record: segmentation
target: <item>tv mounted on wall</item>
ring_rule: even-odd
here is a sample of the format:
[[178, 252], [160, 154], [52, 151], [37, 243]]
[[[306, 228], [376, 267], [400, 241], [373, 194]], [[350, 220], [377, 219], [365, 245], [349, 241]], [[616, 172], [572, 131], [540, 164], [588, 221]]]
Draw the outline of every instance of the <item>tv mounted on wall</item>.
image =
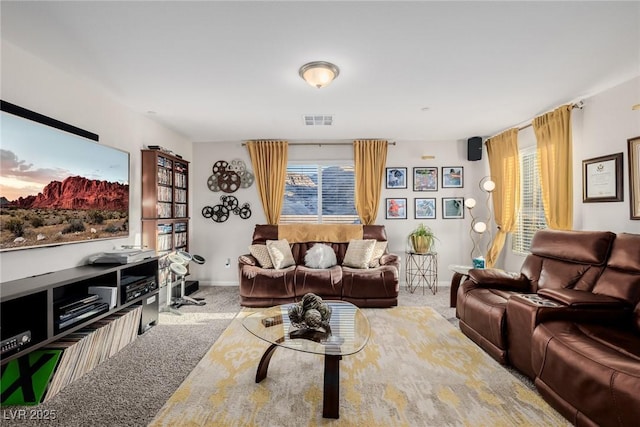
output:
[[129, 235], [129, 152], [98, 144], [98, 135], [4, 101], [0, 101], [1, 112], [0, 219], [0, 251], [4, 251], [126, 237]]

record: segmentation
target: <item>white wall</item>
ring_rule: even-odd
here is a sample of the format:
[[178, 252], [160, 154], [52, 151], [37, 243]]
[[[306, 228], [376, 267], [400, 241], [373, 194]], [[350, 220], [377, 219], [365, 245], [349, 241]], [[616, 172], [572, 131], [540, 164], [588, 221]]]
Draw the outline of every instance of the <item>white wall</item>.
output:
[[[627, 139], [640, 136], [640, 111], [631, 109], [632, 105], [640, 103], [640, 76], [618, 86], [586, 99], [584, 108], [581, 112], [582, 127], [574, 141], [574, 224], [576, 229], [593, 230], [609, 230], [615, 232], [623, 232], [640, 233], [640, 221], [630, 219], [630, 189]], [[582, 203], [582, 160], [613, 154], [623, 152], [623, 202]]]
[[[584, 109], [573, 109], [572, 114], [573, 154], [574, 230], [605, 230], [618, 233], [623, 232], [640, 233], [640, 221], [630, 219], [630, 205], [627, 139], [640, 136], [640, 111], [632, 111], [631, 106], [640, 102], [640, 76], [615, 87], [584, 99]], [[623, 202], [582, 203], [582, 160], [613, 154], [623, 152]], [[507, 270], [519, 271], [525, 257], [511, 252], [510, 247], [511, 242], [508, 238], [503, 253], [503, 261], [500, 265]], [[518, 139], [520, 148], [534, 146], [536, 142], [532, 127], [519, 132]]]
[[130, 152], [130, 238], [4, 252], [0, 256], [0, 282], [6, 281], [86, 264], [88, 256], [125, 244], [139, 243], [141, 204], [141, 165], [140, 150], [147, 144], [160, 145], [179, 153], [188, 161], [192, 158], [191, 143], [181, 136], [139, 113], [132, 111], [120, 104], [104, 90], [80, 76], [67, 74], [3, 40], [1, 56], [1, 88], [0, 97], [4, 100], [98, 134], [102, 144]]
[[[408, 189], [383, 189], [377, 223], [386, 225], [390, 251], [401, 255], [404, 261], [404, 252], [407, 248], [406, 239], [411, 230], [422, 221], [434, 230], [439, 239], [436, 248], [439, 254], [439, 281], [448, 283], [451, 274], [446, 267], [450, 264], [468, 264], [471, 247], [469, 236], [469, 216], [462, 219], [442, 219], [442, 197], [481, 197], [477, 182], [487, 174], [488, 166], [485, 153], [482, 161], [471, 162], [466, 160], [466, 140], [429, 143], [414, 141], [398, 141], [396, 146], [389, 146], [387, 162], [389, 167], [407, 167], [409, 176]], [[255, 224], [265, 224], [265, 218], [255, 184], [246, 189], [242, 188], [230, 195], [237, 197], [240, 204], [250, 203], [253, 215], [245, 221], [233, 213], [226, 222], [218, 223], [203, 217], [200, 213], [203, 207], [219, 204], [223, 192], [211, 192], [205, 183], [212, 174], [212, 166], [219, 160], [229, 161], [241, 158], [252, 171], [248, 152], [240, 141], [220, 143], [195, 143], [193, 151], [194, 162], [192, 166], [193, 200], [192, 239], [189, 251], [203, 256], [207, 261], [205, 265], [191, 267], [191, 273], [204, 284], [238, 284], [237, 257], [247, 252]], [[448, 166], [462, 166], [464, 170], [464, 189], [442, 189], [440, 183], [438, 192], [412, 192], [412, 167], [437, 167]], [[289, 160], [335, 160], [354, 159], [352, 146], [290, 146]], [[434, 220], [414, 220], [414, 197], [436, 197], [438, 217]], [[389, 197], [407, 198], [408, 210], [408, 220], [385, 220], [385, 199]], [[422, 154], [435, 156], [435, 160], [421, 160]], [[229, 259], [229, 268], [225, 266]]]
[[[585, 105], [583, 110], [574, 109], [572, 113], [574, 176], [574, 228], [580, 230], [605, 230], [640, 233], [640, 221], [629, 220], [629, 183], [626, 139], [640, 135], [640, 112], [631, 110], [631, 106], [640, 101], [640, 76], [614, 88], [584, 99]], [[469, 230], [470, 219], [466, 211], [464, 220], [442, 219], [442, 197], [473, 197], [482, 202], [486, 194], [479, 190], [477, 183], [489, 172], [485, 149], [482, 161], [472, 162], [466, 161], [466, 140], [426, 143], [415, 141], [398, 141], [397, 145], [389, 147], [387, 165], [391, 167], [407, 167], [410, 176], [414, 166], [464, 166], [464, 189], [442, 189], [439, 182], [439, 192], [412, 192], [410, 178], [407, 189], [384, 189], [377, 222], [386, 226], [391, 251], [402, 255], [407, 248], [406, 237], [418, 223], [423, 222], [432, 227], [439, 239], [437, 250], [439, 254], [439, 282], [447, 283], [452, 275], [446, 267], [450, 264], [469, 264], [471, 245]], [[241, 203], [250, 202], [253, 214], [249, 220], [243, 220], [233, 214], [226, 223], [219, 224], [203, 219], [199, 212], [203, 206], [218, 204], [221, 193], [210, 192], [205, 185], [214, 161], [241, 158], [251, 167], [247, 151], [240, 141], [220, 144], [194, 144], [194, 168], [193, 229], [197, 230], [192, 241], [191, 252], [200, 253], [208, 259], [208, 263], [194, 272], [203, 283], [237, 284], [237, 256], [247, 252], [254, 225], [266, 221], [254, 186], [234, 193]], [[582, 160], [617, 152], [624, 152], [624, 202], [582, 204]], [[321, 147], [290, 147], [290, 159], [339, 159], [352, 158], [350, 147], [325, 146]], [[413, 201], [415, 197], [437, 197], [437, 220], [413, 220]], [[389, 197], [407, 198], [409, 208], [407, 220], [384, 220], [384, 199]], [[513, 271], [519, 270], [525, 257], [511, 253], [511, 242], [508, 238], [497, 266]], [[523, 147], [535, 145], [533, 128], [527, 128], [519, 133], [519, 145]], [[436, 155], [435, 160], [422, 160], [421, 155]], [[228, 268], [224, 268], [227, 258], [231, 262]]]
[[[220, 203], [221, 194], [208, 191], [206, 183], [214, 163], [219, 160], [243, 159], [251, 170], [247, 151], [240, 141], [221, 143], [199, 143], [191, 145], [189, 141], [140, 113], [132, 111], [120, 104], [108, 92], [82, 77], [64, 72], [3, 41], [2, 48], [1, 98], [5, 100], [99, 134], [101, 143], [128, 151], [131, 155], [130, 183], [131, 191], [131, 236], [127, 239], [75, 244], [57, 247], [4, 252], [0, 256], [0, 282], [84, 264], [88, 256], [124, 244], [134, 244], [140, 229], [140, 150], [147, 144], [161, 145], [176, 152], [192, 162], [190, 211], [192, 219], [190, 252], [204, 256], [208, 263], [192, 266], [193, 276], [206, 284], [237, 284], [237, 257], [247, 251], [254, 225], [266, 222], [255, 186], [232, 193], [241, 203], [250, 202], [253, 214], [247, 221], [233, 214], [226, 223], [216, 223], [201, 216], [202, 207]], [[629, 220], [629, 181], [626, 139], [640, 135], [640, 112], [630, 110], [640, 99], [640, 76], [619, 86], [585, 99], [585, 109], [573, 111], [574, 147], [574, 225], [576, 229], [623, 231], [640, 233], [640, 221]], [[480, 201], [485, 195], [478, 189], [477, 182], [489, 172], [485, 150], [482, 162], [466, 161], [466, 140], [426, 143], [415, 141], [401, 141], [389, 148], [388, 167], [407, 167], [410, 177], [414, 166], [463, 166], [465, 175], [463, 189], [441, 189], [437, 192], [412, 192], [410, 178], [408, 189], [384, 189], [377, 223], [386, 225], [391, 251], [401, 254], [406, 250], [406, 236], [421, 221], [433, 228], [438, 238], [439, 278], [442, 283], [450, 279], [449, 264], [467, 264], [471, 247], [469, 235], [469, 216], [462, 220], [442, 219], [441, 197], [474, 197]], [[581, 197], [582, 173], [581, 160], [618, 152], [624, 152], [624, 202], [583, 204]], [[351, 158], [350, 147], [325, 146], [319, 147], [291, 147], [290, 159], [336, 159]], [[413, 201], [414, 197], [437, 197], [437, 220], [413, 220]], [[407, 220], [384, 220], [384, 199], [388, 197], [406, 197], [409, 208]], [[523, 258], [511, 255], [507, 241], [502, 264], [506, 269], [519, 270]], [[422, 160], [421, 155], [436, 155], [435, 160]]]

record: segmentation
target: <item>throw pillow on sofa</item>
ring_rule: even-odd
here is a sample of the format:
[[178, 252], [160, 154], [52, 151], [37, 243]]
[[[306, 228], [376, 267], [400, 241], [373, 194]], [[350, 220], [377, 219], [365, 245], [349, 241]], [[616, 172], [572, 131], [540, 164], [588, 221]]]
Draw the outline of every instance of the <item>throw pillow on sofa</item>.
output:
[[258, 244], [248, 246], [251, 254], [259, 263], [260, 267], [269, 269], [270, 268], [275, 268], [272, 262], [266, 245]]
[[296, 264], [292, 254], [290, 245], [286, 239], [281, 239], [279, 240], [267, 240], [266, 245], [272, 262], [275, 269], [282, 269]]
[[387, 247], [387, 241], [376, 241], [374, 247], [373, 253], [369, 265], [370, 268], [375, 268], [380, 266], [380, 257], [384, 254]]
[[305, 266], [316, 269], [324, 269], [332, 267], [337, 264], [337, 260], [335, 252], [329, 245], [318, 243], [305, 253]]
[[349, 242], [343, 261], [343, 265], [355, 268], [367, 269], [371, 260], [375, 246], [376, 240], [372, 239], [358, 240], [353, 239]]

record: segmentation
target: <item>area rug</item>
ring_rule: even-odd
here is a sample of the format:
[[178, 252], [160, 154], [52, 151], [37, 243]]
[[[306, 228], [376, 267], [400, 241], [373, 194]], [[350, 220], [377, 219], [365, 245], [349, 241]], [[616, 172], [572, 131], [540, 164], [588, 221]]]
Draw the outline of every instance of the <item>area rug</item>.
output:
[[247, 332], [241, 324], [242, 317], [249, 312], [244, 311], [233, 321], [152, 421], [151, 426], [403, 426], [570, 426], [568, 422], [543, 401], [535, 391], [528, 388], [481, 350], [439, 314], [429, 307], [397, 307], [389, 309], [365, 309], [372, 331], [369, 342], [361, 352], [343, 358], [340, 364], [340, 418], [336, 420], [322, 419], [323, 357], [282, 348], [276, 351], [271, 360], [267, 378], [259, 384], [255, 383], [256, 367], [268, 344]]

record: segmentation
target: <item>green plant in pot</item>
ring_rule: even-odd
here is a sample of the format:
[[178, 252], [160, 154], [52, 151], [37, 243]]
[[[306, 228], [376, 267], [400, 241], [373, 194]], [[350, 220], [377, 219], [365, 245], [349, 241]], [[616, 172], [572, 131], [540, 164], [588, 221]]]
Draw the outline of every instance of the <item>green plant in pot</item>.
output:
[[413, 230], [409, 236], [409, 239], [414, 252], [420, 254], [428, 253], [434, 245], [434, 241], [437, 239], [435, 235], [431, 229], [422, 223], [420, 223], [418, 227], [414, 230]]

